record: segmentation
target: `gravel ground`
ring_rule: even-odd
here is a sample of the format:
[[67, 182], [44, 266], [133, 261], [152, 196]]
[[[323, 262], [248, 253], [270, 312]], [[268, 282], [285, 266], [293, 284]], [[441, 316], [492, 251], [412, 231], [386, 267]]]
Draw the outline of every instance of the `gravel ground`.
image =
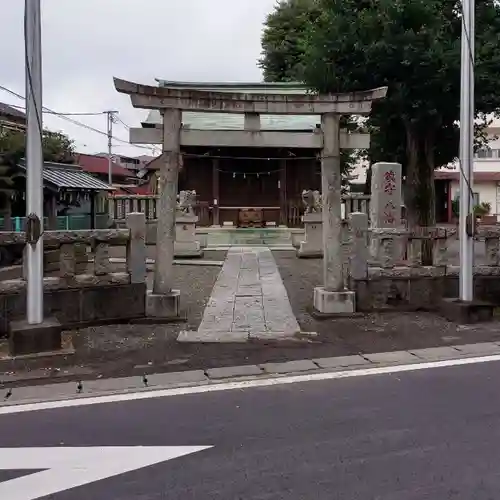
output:
[[443, 345], [473, 343], [500, 339], [500, 330], [498, 322], [464, 326], [451, 323], [436, 314], [422, 312], [374, 313], [352, 318], [340, 318], [324, 320], [317, 320], [310, 315], [314, 287], [322, 284], [322, 259], [298, 259], [293, 252], [273, 252], [293, 309], [302, 330], [317, 333], [324, 344], [333, 344], [338, 351], [367, 353], [439, 346]]
[[[351, 318], [316, 320], [309, 313], [312, 302], [313, 288], [322, 282], [322, 262], [318, 259], [297, 259], [293, 251], [275, 251], [274, 255], [279, 268], [294, 312], [303, 331], [319, 333], [313, 339], [291, 342], [266, 342], [239, 344], [180, 344], [175, 341], [180, 330], [197, 328], [202, 317], [204, 308], [219, 272], [220, 267], [187, 265], [175, 266], [176, 282], [181, 291], [181, 306], [187, 316], [187, 322], [164, 325], [117, 325], [88, 328], [69, 333], [72, 337], [76, 352], [73, 356], [44, 358], [13, 364], [0, 363], [0, 381], [12, 386], [25, 384], [27, 379], [32, 383], [47, 383], [47, 378], [56, 381], [105, 377], [138, 375], [144, 373], [175, 371], [292, 360], [407, 349], [500, 340], [500, 330], [497, 322], [473, 326], [461, 326], [453, 324], [431, 313], [394, 313], [372, 314]], [[224, 260], [225, 252], [206, 252], [205, 259]]]

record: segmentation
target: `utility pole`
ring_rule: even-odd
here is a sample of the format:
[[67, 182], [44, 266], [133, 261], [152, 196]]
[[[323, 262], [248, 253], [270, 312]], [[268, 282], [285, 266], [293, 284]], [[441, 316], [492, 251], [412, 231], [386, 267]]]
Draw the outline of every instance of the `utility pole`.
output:
[[107, 126], [108, 148], [108, 185], [112, 185], [112, 138], [113, 137], [112, 132], [113, 124], [116, 123], [116, 119], [115, 115], [119, 112], [115, 111], [106, 111], [107, 117]]
[[460, 174], [459, 225], [460, 253], [460, 272], [459, 276], [460, 300], [465, 301], [473, 301], [474, 234], [475, 230], [473, 191], [472, 193], [473, 179], [473, 166], [474, 120], [475, 116], [474, 103], [474, 48], [475, 26], [475, 0], [462, 0], [461, 70], [460, 121], [460, 151], [459, 156], [461, 175]]
[[27, 192], [26, 203], [27, 218], [26, 235], [27, 241], [25, 255], [27, 262], [27, 322], [32, 325], [37, 325], [43, 323], [43, 183], [42, 122], [42, 64], [41, 41], [41, 11], [40, 0], [25, 0], [25, 6], [26, 100], [27, 122], [26, 145]]

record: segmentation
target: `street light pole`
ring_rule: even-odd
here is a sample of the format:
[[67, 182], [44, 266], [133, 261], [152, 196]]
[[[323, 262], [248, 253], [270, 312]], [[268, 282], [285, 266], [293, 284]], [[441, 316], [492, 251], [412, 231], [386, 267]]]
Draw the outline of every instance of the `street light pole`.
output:
[[41, 42], [41, 11], [40, 0], [25, 0], [25, 10], [26, 98], [27, 122], [26, 145], [26, 184], [27, 240], [25, 256], [27, 260], [27, 322], [34, 325], [43, 323], [43, 177], [42, 126], [42, 65]]
[[475, 223], [474, 216], [474, 202], [472, 189], [473, 183], [473, 164], [474, 122], [475, 113], [474, 108], [474, 47], [475, 25], [475, 0], [462, 0], [462, 26], [461, 49], [461, 84], [460, 107], [460, 151], [459, 155], [460, 167], [459, 227], [460, 249], [460, 272], [459, 277], [460, 301], [473, 301], [474, 232]]

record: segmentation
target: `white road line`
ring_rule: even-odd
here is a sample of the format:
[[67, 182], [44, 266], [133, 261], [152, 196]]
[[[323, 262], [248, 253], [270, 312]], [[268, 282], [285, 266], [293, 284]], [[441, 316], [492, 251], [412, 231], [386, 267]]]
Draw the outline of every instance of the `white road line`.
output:
[[500, 361], [500, 354], [494, 355], [401, 365], [397, 365], [344, 371], [314, 373], [295, 375], [273, 378], [258, 378], [250, 380], [222, 383], [218, 384], [156, 390], [97, 396], [93, 397], [22, 404], [0, 407], [0, 415], [22, 413], [32, 411], [75, 407], [109, 403], [144, 400], [148, 399], [231, 390], [273, 386], [297, 383], [318, 381], [388, 374], [465, 365], [496, 361]]
[[33, 500], [128, 472], [146, 467], [211, 448], [211, 446], [179, 446], [145, 447], [54, 447], [32, 448], [0, 448], [0, 470], [21, 470], [42, 469], [41, 471], [0, 483], [0, 498], [8, 500]]

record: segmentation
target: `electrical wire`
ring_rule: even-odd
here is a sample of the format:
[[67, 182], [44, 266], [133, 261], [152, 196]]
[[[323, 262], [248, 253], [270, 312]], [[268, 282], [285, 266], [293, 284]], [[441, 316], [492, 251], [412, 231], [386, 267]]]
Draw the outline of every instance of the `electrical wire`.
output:
[[[52, 114], [62, 116], [99, 116], [104, 114], [107, 112], [58, 112], [54, 111], [42, 110], [42, 114]], [[14, 108], [26, 111], [26, 107], [18, 105], [8, 104], [8, 106]], [[8, 91], [8, 90], [0, 85], [0, 89]]]
[[320, 154], [313, 156], [309, 156], [267, 157], [256, 157], [234, 156], [223, 156], [207, 154], [202, 154], [186, 153], [182, 152], [181, 156], [189, 158], [206, 158], [211, 159], [234, 160], [263, 161], [275, 161], [284, 160], [288, 161], [293, 160], [301, 160], [305, 161], [310, 160], [316, 160], [320, 161], [323, 159], [333, 158], [337, 159], [341, 157], [338, 155], [325, 155], [323, 156]]
[[119, 116], [115, 115], [115, 117], [117, 121], [118, 122], [122, 124], [127, 130], [130, 130], [131, 127], [124, 122]]
[[[102, 130], [96, 128], [74, 119], [69, 116], [65, 114], [61, 114], [49, 108], [42, 106], [42, 110], [48, 112], [53, 115], [62, 119], [77, 126], [81, 127], [98, 134], [108, 137], [108, 133]], [[123, 143], [130, 146], [151, 151], [155, 149], [153, 146], [138, 145], [134, 144], [130, 144], [127, 140], [112, 136], [112, 139], [118, 142]], [[25, 97], [5, 87], [0, 85], [0, 90], [3, 90], [16, 97], [23, 100], [27, 100]], [[102, 112], [100, 114], [104, 114], [107, 112]]]

